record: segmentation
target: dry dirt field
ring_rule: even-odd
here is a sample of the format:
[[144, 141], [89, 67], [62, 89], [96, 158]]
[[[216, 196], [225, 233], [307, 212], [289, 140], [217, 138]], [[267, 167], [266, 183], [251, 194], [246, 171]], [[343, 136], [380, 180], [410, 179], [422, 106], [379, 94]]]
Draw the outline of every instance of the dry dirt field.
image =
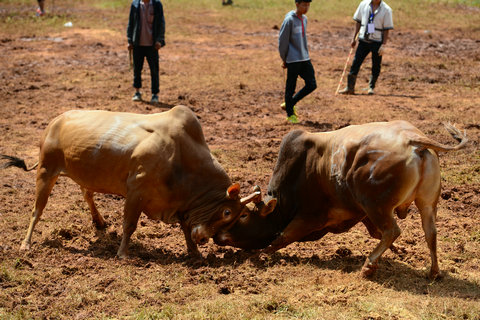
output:
[[[208, 145], [235, 183], [240, 182], [244, 195], [257, 183], [265, 192], [282, 137], [294, 128], [317, 132], [335, 130], [351, 124], [402, 119], [410, 121], [430, 137], [445, 144], [455, 144], [441, 124], [450, 121], [466, 131], [470, 141], [465, 150], [441, 155], [442, 191], [438, 212], [438, 250], [442, 278], [433, 282], [426, 279], [430, 259], [417, 210], [412, 207], [406, 219], [398, 221], [403, 232], [396, 242], [401, 250], [383, 254], [378, 272], [370, 281], [360, 278], [361, 265], [378, 241], [370, 238], [362, 224], [347, 233], [327, 236], [316, 242], [292, 244], [262, 262], [249, 260], [250, 253], [233, 248], [216, 246], [211, 241], [200, 249], [206, 259], [201, 266], [193, 266], [187, 256], [181, 228], [142, 218], [130, 244], [130, 259], [119, 260], [114, 256], [120, 242], [123, 198], [110, 195], [96, 195], [97, 205], [109, 224], [105, 232], [95, 230], [78, 186], [68, 179], [60, 177], [33, 237], [33, 247], [28, 253], [18, 250], [27, 228], [34, 197], [35, 173], [12, 168], [0, 170], [0, 319], [420, 319], [480, 319], [480, 28], [479, 7], [432, 4], [435, 14], [443, 12], [447, 18], [468, 17], [473, 24], [433, 22], [429, 29], [400, 22], [407, 14], [398, 9], [398, 26], [392, 33], [376, 95], [368, 96], [364, 92], [370, 69], [368, 57], [359, 75], [357, 95], [345, 97], [334, 95], [349, 50], [354, 4], [342, 19], [326, 19], [317, 5], [309, 12], [309, 48], [316, 71], [318, 89], [298, 105], [301, 124], [289, 125], [278, 105], [282, 102], [284, 76], [276, 49], [278, 29], [284, 15], [293, 6], [284, 0], [275, 21], [250, 1], [236, 0], [234, 7], [222, 7], [219, 0], [195, 3], [164, 1], [167, 21], [167, 46], [160, 51], [160, 105], [133, 102], [125, 34], [128, 6], [93, 7], [94, 1], [55, 1], [55, 7], [47, 0], [47, 17], [34, 18], [34, 0], [27, 2], [0, 1], [0, 153], [23, 157], [30, 166], [37, 161], [39, 137], [51, 119], [70, 109], [99, 109], [140, 113], [164, 112], [176, 104], [188, 105], [199, 117]], [[143, 96], [149, 96], [149, 74], [145, 68]], [[62, 26], [70, 20], [74, 27]], [[255, 18], [249, 19], [249, 9]]]

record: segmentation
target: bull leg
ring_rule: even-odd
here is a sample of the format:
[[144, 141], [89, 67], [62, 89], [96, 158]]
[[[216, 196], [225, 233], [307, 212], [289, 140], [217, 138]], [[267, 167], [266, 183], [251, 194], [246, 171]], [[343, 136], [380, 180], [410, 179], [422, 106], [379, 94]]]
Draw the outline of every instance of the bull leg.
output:
[[381, 233], [381, 237], [380, 242], [372, 252], [366, 260], [362, 268], [362, 276], [367, 277], [371, 276], [375, 272], [377, 268], [377, 264], [378, 260], [383, 253], [392, 245], [396, 238], [400, 235], [401, 231], [396, 222], [393, 215], [393, 210], [389, 210], [391, 211], [385, 215], [385, 211], [378, 211], [372, 214], [372, 216], [368, 218], [372, 223]]
[[312, 227], [312, 223], [299, 219], [294, 219], [272, 243], [266, 248], [262, 250], [262, 253], [270, 254], [280, 249], [285, 247], [290, 244], [301, 240], [309, 235], [314, 231], [320, 231], [322, 228], [316, 228]]
[[39, 167], [37, 172], [36, 185], [36, 197], [33, 209], [32, 210], [30, 222], [28, 230], [26, 236], [21, 245], [20, 250], [29, 250], [31, 247], [31, 239], [34, 229], [40, 218], [47, 203], [49, 196], [58, 177], [58, 175], [53, 175], [44, 167]]
[[124, 212], [123, 227], [123, 233], [121, 243], [119, 248], [117, 252], [117, 256], [121, 259], [123, 259], [127, 257], [128, 246], [131, 236], [136, 229], [139, 217], [142, 211], [140, 207], [138, 198], [131, 195], [127, 195], [125, 202]]
[[84, 188], [81, 188], [83, 195], [83, 196], [89, 207], [91, 214], [93, 223], [94, 223], [96, 228], [99, 229], [103, 229], [106, 227], [106, 223], [104, 219], [98, 211], [95, 205], [93, 198], [94, 193]]
[[186, 241], [188, 254], [195, 259], [201, 259], [201, 254], [199, 251], [197, 246], [191, 237], [191, 228], [187, 226], [187, 225], [183, 220], [181, 223], [181, 228], [184, 234]]
[[439, 270], [437, 254], [437, 232], [435, 223], [436, 219], [436, 207], [426, 206], [418, 206], [420, 213], [421, 213], [422, 225], [424, 231], [427, 244], [430, 251], [431, 261], [431, 267], [429, 277], [432, 280], [438, 277], [439, 273]]
[[[381, 240], [382, 236], [382, 234], [380, 231], [372, 222], [368, 217], [365, 217], [362, 221], [370, 235], [372, 237], [375, 239]], [[399, 249], [392, 243], [389, 248], [392, 252], [397, 253], [399, 253]]]
[[436, 221], [437, 207], [440, 191], [440, 175], [438, 159], [432, 152], [424, 153], [423, 173], [422, 174], [423, 179], [417, 191], [415, 203], [421, 215], [422, 225], [424, 231], [427, 244], [430, 251], [431, 260], [430, 279], [436, 279], [439, 275], [439, 270], [437, 254], [437, 232], [435, 223]]

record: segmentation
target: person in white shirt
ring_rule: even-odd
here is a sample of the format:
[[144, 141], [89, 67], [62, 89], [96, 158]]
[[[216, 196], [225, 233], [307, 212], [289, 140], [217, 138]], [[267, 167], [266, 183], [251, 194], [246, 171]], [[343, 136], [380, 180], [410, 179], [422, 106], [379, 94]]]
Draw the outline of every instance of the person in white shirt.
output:
[[374, 89], [378, 78], [380, 74], [381, 67], [382, 55], [389, 38], [389, 30], [393, 29], [392, 9], [382, 0], [364, 0], [359, 5], [353, 17], [356, 22], [354, 34], [351, 44], [352, 49], [356, 46], [356, 38], [358, 33], [359, 42], [351, 68], [348, 75], [347, 86], [338, 93], [345, 94], [354, 94], [357, 75], [364, 60], [369, 53], [372, 52], [372, 72], [369, 84], [368, 94], [374, 94]]

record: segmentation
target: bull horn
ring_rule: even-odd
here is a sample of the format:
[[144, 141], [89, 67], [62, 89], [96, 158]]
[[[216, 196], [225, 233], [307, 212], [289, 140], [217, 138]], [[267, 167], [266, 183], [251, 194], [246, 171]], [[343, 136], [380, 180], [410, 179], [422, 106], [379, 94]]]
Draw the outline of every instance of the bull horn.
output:
[[248, 196], [241, 199], [240, 202], [243, 205], [245, 205], [251, 202], [257, 202], [261, 201], [261, 192], [259, 191], [257, 191], [249, 195]]
[[234, 200], [238, 199], [238, 196], [240, 192], [240, 186], [238, 183], [234, 183], [236, 184], [233, 184], [227, 189], [226, 194], [226, 198], [230, 200]]

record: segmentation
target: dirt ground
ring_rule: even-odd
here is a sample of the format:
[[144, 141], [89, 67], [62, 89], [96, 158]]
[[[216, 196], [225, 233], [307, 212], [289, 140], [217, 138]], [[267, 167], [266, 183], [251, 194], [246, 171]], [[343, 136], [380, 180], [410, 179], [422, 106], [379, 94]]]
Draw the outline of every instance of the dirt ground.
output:
[[[187, 256], [184, 238], [179, 227], [142, 218], [132, 239], [129, 260], [119, 260], [114, 257], [121, 238], [123, 198], [110, 195], [96, 195], [96, 203], [109, 225], [105, 232], [95, 231], [78, 186], [67, 178], [60, 178], [55, 186], [44, 214], [34, 233], [32, 251], [19, 252], [20, 243], [25, 235], [34, 198], [35, 174], [11, 168], [0, 171], [0, 317], [47, 319], [126, 318], [206, 318], [316, 318], [319, 314], [326, 318], [393, 319], [480, 319], [480, 226], [480, 150], [480, 35], [479, 30], [394, 30], [375, 96], [367, 96], [362, 89], [367, 83], [370, 69], [368, 57], [361, 70], [355, 96], [342, 97], [334, 95], [347, 55], [352, 25], [323, 25], [313, 18], [309, 26], [311, 55], [316, 70], [318, 89], [298, 105], [300, 125], [288, 124], [279, 105], [282, 101], [284, 76], [276, 50], [278, 25], [215, 25], [218, 12], [205, 11], [195, 18], [185, 15], [167, 25], [173, 30], [160, 54], [160, 104], [134, 103], [124, 34], [126, 11], [109, 15], [79, 6], [76, 12], [69, 12], [61, 18], [73, 20], [73, 28], [61, 27], [48, 33], [32, 30], [13, 33], [0, 32], [0, 153], [23, 157], [30, 166], [37, 160], [39, 138], [49, 121], [62, 112], [73, 109], [100, 109], [140, 113], [162, 112], [178, 104], [188, 105], [199, 116], [208, 145], [234, 181], [240, 183], [244, 195], [257, 183], [265, 191], [275, 162], [282, 137], [294, 128], [317, 132], [335, 130], [351, 124], [399, 119], [409, 120], [430, 137], [445, 144], [455, 144], [440, 123], [450, 121], [466, 131], [470, 141], [465, 150], [440, 155], [443, 185], [438, 214], [438, 244], [442, 279], [432, 283], [425, 278], [430, 260], [419, 217], [414, 206], [405, 220], [398, 221], [403, 233], [397, 241], [399, 252], [385, 252], [376, 276], [371, 280], [359, 279], [359, 272], [365, 258], [378, 242], [369, 237], [363, 226], [356, 226], [349, 233], [327, 236], [320, 241], [290, 245], [262, 263], [250, 262], [248, 253], [230, 247], [222, 248], [210, 243], [201, 248], [205, 261], [201, 267], [192, 267]], [[75, 19], [82, 14], [105, 20], [108, 27], [77, 24]], [[395, 302], [396, 309], [390, 309], [380, 300], [361, 300], [378, 295], [390, 301], [402, 296], [405, 302]], [[252, 312], [223, 308], [241, 300]], [[28, 20], [32, 26], [30, 7], [18, 13], [18, 21]], [[145, 97], [149, 96], [149, 74], [146, 67], [143, 76]], [[4, 19], [15, 9], [6, 4], [0, 13]], [[325, 313], [307, 313], [318, 307]]]

